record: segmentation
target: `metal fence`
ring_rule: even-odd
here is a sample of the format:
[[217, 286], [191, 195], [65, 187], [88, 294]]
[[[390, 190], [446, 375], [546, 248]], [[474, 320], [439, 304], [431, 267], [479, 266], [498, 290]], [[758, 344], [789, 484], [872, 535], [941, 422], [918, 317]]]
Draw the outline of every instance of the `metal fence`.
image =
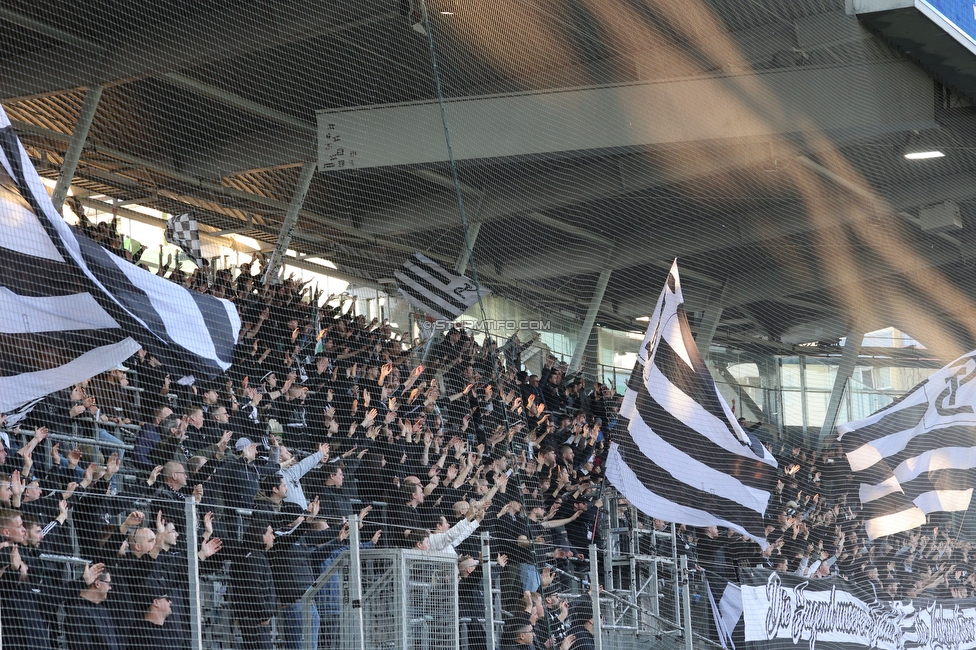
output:
[[317, 612], [321, 622], [320, 641], [325, 640], [325, 647], [346, 650], [370, 648], [399, 648], [403, 650], [454, 650], [459, 648], [458, 581], [457, 560], [454, 556], [399, 549], [360, 549], [357, 516], [350, 519], [350, 546], [318, 578], [302, 599], [305, 648], [311, 650], [314, 646], [313, 619]]

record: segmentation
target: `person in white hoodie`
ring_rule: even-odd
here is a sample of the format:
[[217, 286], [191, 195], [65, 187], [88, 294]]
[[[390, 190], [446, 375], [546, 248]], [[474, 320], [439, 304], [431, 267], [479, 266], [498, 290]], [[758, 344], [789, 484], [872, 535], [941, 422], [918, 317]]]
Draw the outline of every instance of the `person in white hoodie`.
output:
[[[309, 503], [300, 481], [309, 471], [328, 461], [330, 448], [329, 444], [322, 443], [316, 452], [307, 456], [300, 461], [296, 462], [294, 457], [286, 447], [281, 444], [279, 459], [280, 469], [278, 473], [283, 476], [289, 487], [287, 494], [283, 501], [296, 504], [304, 510], [308, 508]], [[272, 444], [277, 445], [275, 440], [272, 435]]]
[[476, 531], [485, 516], [485, 508], [470, 508], [467, 515], [453, 526], [449, 524], [445, 516], [440, 515], [434, 529], [434, 533], [430, 535], [428, 543], [431, 552], [449, 553], [457, 557], [458, 553], [456, 547]]

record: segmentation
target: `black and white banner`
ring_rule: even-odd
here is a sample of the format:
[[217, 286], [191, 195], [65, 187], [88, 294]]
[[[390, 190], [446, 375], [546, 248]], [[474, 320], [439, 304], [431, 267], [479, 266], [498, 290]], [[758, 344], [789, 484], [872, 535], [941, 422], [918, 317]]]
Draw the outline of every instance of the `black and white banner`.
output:
[[420, 253], [416, 253], [401, 269], [394, 274], [397, 281], [398, 289], [410, 304], [422, 310], [429, 316], [446, 321], [453, 321], [479, 300], [489, 294], [489, 290], [475, 285], [473, 281], [466, 277], [449, 271]]
[[0, 107], [0, 251], [4, 257], [0, 269], [0, 412], [9, 412], [36, 399], [108, 370], [144, 347], [175, 371], [213, 376], [229, 368], [241, 321], [233, 303], [189, 290], [134, 265], [69, 227], [54, 207], [38, 175], [5, 114]]
[[776, 478], [777, 462], [759, 441], [742, 428], [719, 391], [693, 339], [684, 306], [678, 269], [675, 261], [649, 323], [612, 435], [607, 464], [607, 479], [643, 514], [667, 521], [696, 526], [724, 526], [743, 534], [766, 546], [763, 519]]
[[831, 578], [810, 580], [793, 575], [783, 575], [760, 569], [744, 570], [741, 591], [745, 643], [748, 650], [769, 650], [801, 647], [811, 650], [822, 648], [867, 648], [889, 650], [907, 650], [922, 648], [929, 650], [967, 650], [976, 647], [976, 600], [944, 600], [920, 599], [901, 601], [878, 601], [866, 593], [858, 593], [850, 584]]
[[967, 511], [976, 482], [976, 361], [975, 351], [963, 356], [933, 374], [897, 401], [865, 419], [838, 426], [838, 437], [846, 452], [859, 492], [866, 532], [871, 539], [915, 528], [924, 524], [928, 514], [941, 511]]

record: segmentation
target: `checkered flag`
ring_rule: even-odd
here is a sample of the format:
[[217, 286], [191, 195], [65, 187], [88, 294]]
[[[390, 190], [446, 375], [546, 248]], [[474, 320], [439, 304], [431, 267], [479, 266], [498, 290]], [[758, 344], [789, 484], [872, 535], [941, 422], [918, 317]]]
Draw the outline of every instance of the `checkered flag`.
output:
[[199, 266], [202, 266], [202, 257], [199, 236], [198, 223], [193, 212], [168, 217], [165, 233], [166, 241], [178, 247]]

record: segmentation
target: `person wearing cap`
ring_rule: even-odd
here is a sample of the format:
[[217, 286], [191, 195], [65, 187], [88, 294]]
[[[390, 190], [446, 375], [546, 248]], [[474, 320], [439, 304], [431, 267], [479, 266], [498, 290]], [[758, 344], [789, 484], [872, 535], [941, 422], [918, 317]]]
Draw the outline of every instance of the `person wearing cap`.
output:
[[262, 477], [277, 473], [279, 469], [279, 449], [276, 438], [271, 439], [273, 443], [268, 459], [263, 462], [257, 462], [258, 444], [247, 437], [240, 437], [234, 445], [238, 455], [229, 459], [225, 459], [215, 471], [212, 481], [215, 490], [222, 503], [228, 506], [239, 506], [251, 503], [258, 491]]
[[199, 393], [201, 401], [201, 407], [205, 414], [209, 414], [212, 409], [219, 404], [219, 388], [217, 384], [213, 382], [208, 381], [200, 383]]
[[166, 588], [160, 581], [153, 579], [146, 579], [137, 595], [133, 597], [137, 612], [141, 610], [141, 616], [128, 621], [129, 631], [126, 643], [126, 650], [160, 650], [164, 648], [184, 649], [190, 647], [186, 639], [180, 635], [173, 624], [169, 619], [172, 613], [172, 601]]

